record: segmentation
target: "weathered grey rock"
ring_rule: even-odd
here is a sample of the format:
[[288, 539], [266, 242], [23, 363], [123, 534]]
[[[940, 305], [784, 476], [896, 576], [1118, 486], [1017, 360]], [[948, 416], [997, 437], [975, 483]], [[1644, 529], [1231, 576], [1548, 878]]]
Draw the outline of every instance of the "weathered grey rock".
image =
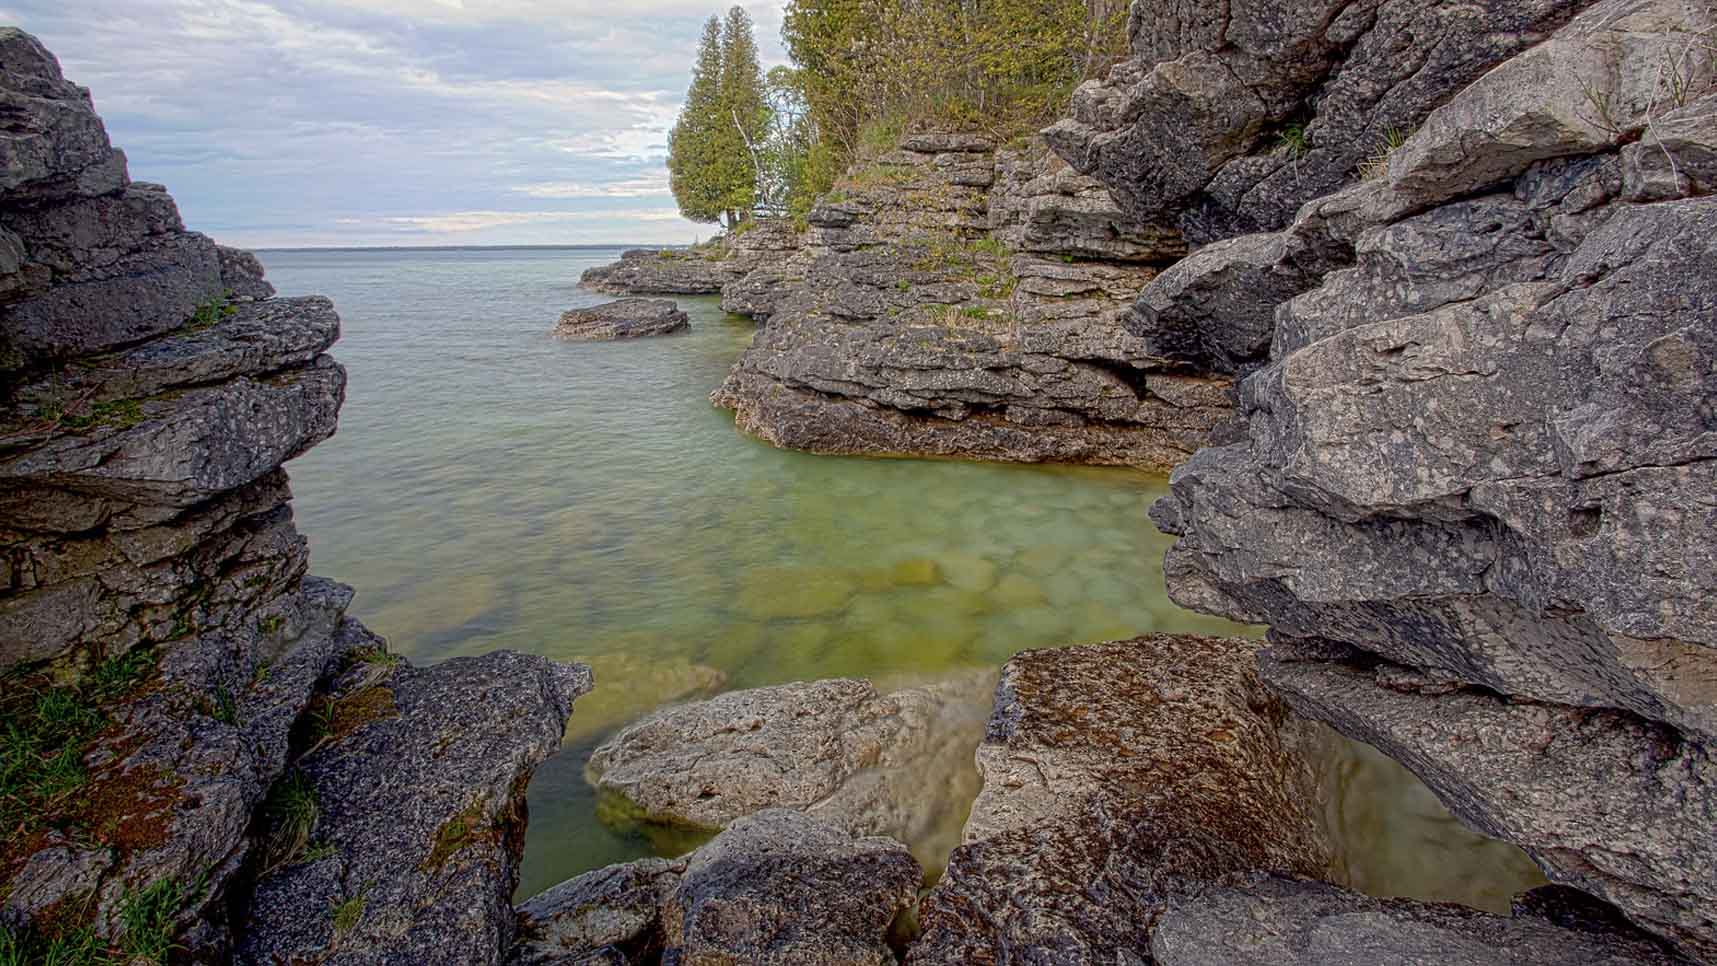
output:
[[1432, 962], [1454, 966], [1618, 966], [1625, 964], [1676, 964], [1683, 961], [1627, 927], [1566, 928], [1529, 914], [1507, 917], [1482, 913], [1459, 906], [1368, 898], [1325, 883], [1256, 874], [1171, 899], [1151, 935], [1151, 959], [1159, 966], [1315, 966], [1401, 966]]
[[[1178, 290], [1161, 276], [1142, 297], [1207, 344], [1228, 341], [1227, 322], [1186, 301], [1239, 306], [1245, 319], [1274, 318], [1269, 364], [1242, 383], [1243, 442], [1202, 451], [1179, 470], [1153, 518], [1180, 537], [1165, 564], [1171, 595], [1187, 606], [1271, 626], [1283, 642], [1319, 641], [1329, 665], [1277, 664], [1267, 676], [1304, 710], [1380, 747], [1417, 772], [1464, 820], [1526, 849], [1552, 878], [1592, 891], [1696, 958], [1713, 958], [1710, 883], [1706, 766], [1717, 726], [1717, 610], [1712, 610], [1717, 439], [1710, 416], [1717, 401], [1716, 205], [1694, 193], [1714, 144], [1699, 100], [1652, 102], [1670, 61], [1684, 63], [1704, 85], [1717, 72], [1686, 41], [1711, 24], [1712, 11], [1671, 0], [1605, 0], [1532, 49], [1448, 100], [1394, 155], [1384, 176], [1308, 206], [1286, 234], [1229, 243], [1257, 260], [1210, 255]], [[1258, 283], [1308, 228], [1337, 255], [1273, 287]], [[1386, 661], [1378, 683], [1343, 662]], [[1663, 136], [1642, 148], [1660, 118]]]
[[717, 294], [726, 283], [742, 278], [750, 266], [733, 260], [725, 242], [712, 242], [709, 246], [691, 249], [641, 249], [624, 251], [619, 262], [586, 270], [581, 276], [579, 286], [593, 291], [624, 295]]
[[985, 782], [966, 826], [967, 844], [954, 852], [943, 878], [920, 905], [923, 936], [908, 952], [912, 964], [987, 962], [1146, 963], [1150, 926], [1177, 885], [1261, 867], [1321, 875], [1330, 864], [1330, 848], [1316, 819], [1317, 779], [1304, 752], [1309, 736], [1259, 683], [1253, 669], [1254, 641], [1155, 635], [1131, 641], [1020, 653], [1005, 667], [988, 733], [976, 757]]
[[1121, 322], [1127, 301], [1157, 272], [1152, 263], [1185, 252], [1177, 234], [1123, 216], [1100, 186], [1072, 171], [1040, 145], [995, 155], [979, 138], [909, 136], [898, 150], [859, 161], [809, 215], [809, 227], [791, 251], [783, 248], [725, 291], [724, 306], [769, 320], [712, 401], [736, 412], [738, 427], [776, 445], [819, 452], [1117, 464], [1167, 469], [1185, 459], [1229, 416], [1228, 380], [1187, 372], [1185, 366], [1156, 355]]
[[1363, 161], [1380, 152], [1390, 130], [1412, 132], [1440, 104], [1500, 63], [1538, 43], [1585, 6], [1589, 0], [1497, 0], [1455, 6], [1400, 0], [1295, 2], [1291, 0], [1236, 0], [1221, 17], [1198, 16], [1172, 0], [1150, 0], [1132, 9], [1132, 59], [1117, 66], [1105, 81], [1087, 83], [1074, 94], [1071, 115], [1045, 132], [1050, 143], [1071, 165], [1103, 182], [1123, 208], [1141, 220], [1177, 227], [1195, 244], [1285, 226], [1302, 203], [1353, 182]]
[[65, 80], [55, 57], [32, 36], [14, 27], [0, 28], [0, 102], [10, 120], [6, 136], [0, 139], [0, 205], [47, 200], [73, 195], [99, 195], [125, 185], [124, 157], [112, 148], [86, 89]]
[[506, 960], [515, 966], [564, 966], [568, 964], [597, 963], [621, 966], [660, 962], [663, 939], [663, 910], [673, 899], [687, 864], [685, 859], [673, 861], [651, 858], [609, 866], [567, 880], [519, 906], [518, 940]]
[[586, 775], [599, 790], [625, 798], [642, 821], [716, 829], [767, 808], [791, 808], [857, 834], [889, 835], [914, 847], [930, 862], [951, 845], [937, 834], [968, 803], [976, 785], [970, 762], [988, 713], [994, 673], [974, 672], [944, 682], [882, 694], [868, 681], [844, 679], [788, 684], [735, 692], [663, 710], [625, 728], [591, 754]]
[[261, 262], [253, 253], [225, 246], [217, 246], [217, 253], [220, 263], [222, 285], [228, 297], [239, 300], [259, 300], [271, 298], [275, 293], [274, 287], [264, 279], [265, 271]]
[[1613, 902], [1639, 924], [1667, 938], [1704, 962], [1717, 954], [1717, 767], [1708, 747], [1627, 714], [1503, 699], [1388, 664], [1372, 670], [1319, 660], [1299, 661], [1293, 649], [1273, 651], [1263, 664], [1264, 677], [1299, 709], [1385, 751], [1417, 773], [1457, 815], [1487, 833], [1521, 845], [1552, 878]]
[[181, 926], [201, 917], [211, 926], [196, 953], [218, 953], [227, 941], [225, 915], [218, 901], [251, 854], [251, 815], [287, 766], [289, 733], [318, 683], [349, 654], [374, 640], [357, 623], [342, 618], [352, 591], [335, 583], [311, 579], [293, 592], [250, 608], [251, 620], [171, 642], [156, 649], [158, 669], [146, 685], [109, 712], [115, 722], [83, 759], [90, 776], [71, 815], [61, 817], [68, 831], [42, 830], [23, 842], [10, 842], [0, 862], [0, 921], [25, 922], [83, 903], [102, 935], [116, 935], [125, 890], [160, 880], [206, 883], [199, 906], [179, 911]]
[[689, 328], [688, 316], [671, 300], [629, 298], [585, 308], [569, 310], [562, 315], [552, 333], [558, 339], [584, 341], [613, 340], [662, 335], [683, 331]]
[[662, 961], [680, 966], [719, 966], [742, 963], [764, 966], [886, 966], [898, 960], [886, 941], [891, 923], [913, 904], [922, 873], [903, 845], [882, 837], [858, 837], [800, 813], [784, 809], [769, 809], [739, 820], [688, 859], [681, 881], [664, 914], [666, 952]]
[[731, 238], [731, 244], [735, 259], [750, 266], [741, 278], [725, 283], [721, 288], [723, 310], [762, 321], [774, 312], [776, 304], [790, 293], [794, 286], [804, 280], [809, 254], [803, 245], [804, 237], [791, 222], [780, 219], [760, 219], [748, 230]]
[[241, 963], [271, 963], [310, 957], [333, 963], [496, 963], [511, 945], [516, 923], [510, 903], [524, 832], [523, 792], [534, 767], [557, 749], [574, 700], [592, 686], [588, 668], [501, 650], [481, 657], [454, 659], [429, 669], [365, 664], [347, 673], [331, 695], [329, 731], [294, 766], [314, 786], [319, 812], [315, 834], [329, 854], [279, 868], [259, 880], [236, 958]]

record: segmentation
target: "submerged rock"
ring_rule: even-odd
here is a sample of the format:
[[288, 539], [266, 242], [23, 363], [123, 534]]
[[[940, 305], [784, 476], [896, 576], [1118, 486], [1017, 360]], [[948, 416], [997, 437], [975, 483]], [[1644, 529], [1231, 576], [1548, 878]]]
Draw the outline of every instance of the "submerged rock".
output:
[[970, 754], [981, 730], [994, 674], [976, 671], [947, 682], [881, 694], [869, 681], [840, 679], [757, 688], [662, 710], [625, 728], [591, 754], [586, 776], [602, 792], [624, 798], [637, 820], [717, 830], [765, 808], [792, 808], [856, 833], [889, 835], [918, 847], [935, 842], [948, 814], [962, 810], [970, 793]]
[[923, 935], [911, 948], [907, 962], [920, 965], [1019, 961], [1102, 964], [1147, 961], [1150, 928], [1171, 892], [1185, 881], [1204, 881], [1259, 867], [1319, 876], [1330, 866], [1330, 847], [1317, 821], [1317, 779], [1303, 749], [1308, 737], [1255, 678], [1253, 641], [1155, 634], [1131, 641], [1022, 652], [1005, 667], [989, 729], [976, 757], [985, 783], [966, 826], [967, 844], [953, 852], [943, 878], [920, 904]]
[[297, 761], [294, 779], [312, 790], [315, 818], [305, 849], [260, 877], [238, 949], [238, 962], [263, 964], [310, 959], [330, 963], [393, 961], [458, 964], [494, 962], [512, 945], [515, 922], [510, 902], [524, 839], [524, 789], [535, 766], [558, 749], [573, 701], [592, 686], [588, 668], [502, 651], [418, 669], [380, 657], [355, 665], [321, 707], [311, 749]]
[[569, 310], [562, 315], [552, 334], [557, 338], [567, 340], [611, 340], [670, 334], [689, 329], [688, 317], [672, 300], [629, 298], [586, 308]]
[[1685, 962], [1624, 922], [1584, 922], [1574, 929], [1523, 910], [1513, 917], [1492, 915], [1452, 905], [1369, 898], [1324, 883], [1257, 874], [1170, 899], [1151, 936], [1151, 960], [1159, 966], [1395, 966], [1433, 962], [1453, 966], [1673, 966]]
[[892, 923], [911, 906], [922, 872], [902, 845], [882, 837], [859, 837], [793, 810], [768, 809], [737, 821], [708, 844], [680, 860], [647, 859], [597, 870], [554, 887], [520, 907], [520, 941], [507, 962], [516, 966], [570, 966], [574, 964], [720, 966], [739, 963], [782, 966], [884, 966], [897, 961], [888, 941]]

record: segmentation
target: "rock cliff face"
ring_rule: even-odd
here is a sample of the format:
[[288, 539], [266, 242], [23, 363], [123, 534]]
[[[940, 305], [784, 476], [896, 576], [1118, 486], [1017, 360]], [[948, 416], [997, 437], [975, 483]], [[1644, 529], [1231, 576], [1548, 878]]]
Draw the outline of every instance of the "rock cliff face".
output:
[[724, 289], [724, 305], [768, 320], [713, 400], [736, 411], [739, 427], [777, 445], [827, 453], [924, 454], [1000, 460], [1085, 462], [1168, 468], [1187, 457], [1229, 413], [1226, 378], [1207, 378], [1153, 357], [1121, 324], [1127, 300], [1167, 262], [1186, 250], [1175, 230], [1144, 227], [1118, 210], [1100, 185], [1070, 170], [1038, 141], [1021, 150], [998, 150], [985, 139], [966, 135], [923, 134], [906, 137], [896, 150], [858, 163], [812, 213], [800, 247]]
[[[113, 947], [131, 956], [170, 944], [199, 962], [306, 949], [277, 934], [339, 936], [331, 961], [370, 961], [402, 935], [459, 963], [495, 961], [511, 939], [510, 897], [522, 834], [521, 796], [532, 767], [556, 748], [573, 698], [590, 687], [586, 670], [507, 653], [419, 672], [386, 653], [384, 642], [344, 615], [351, 590], [307, 575], [307, 544], [294, 527], [284, 463], [334, 433], [346, 373], [326, 352], [339, 335], [339, 319], [326, 298], [275, 299], [256, 259], [186, 230], [164, 188], [131, 182], [85, 90], [65, 80], [55, 59], [30, 35], [5, 27], [0, 40], [0, 486], [0, 710], [7, 722], [0, 810], [0, 919], [9, 951], [33, 962], [49, 945]], [[508, 729], [448, 719], [455, 695], [474, 694]], [[467, 836], [437, 837], [467, 815]], [[441, 871], [419, 868], [420, 853], [442, 858]], [[287, 913], [297, 921], [278, 930], [268, 916]]]
[[[1301, 710], [1378, 747], [1413, 769], [1468, 823], [1524, 847], [1553, 879], [1603, 898], [1695, 959], [1717, 962], [1717, 609], [1717, 248], [1714, 14], [1708, 3], [1650, 0], [1425, 7], [1446, 39], [1483, 27], [1486, 42], [1397, 56], [1417, 80], [1438, 75], [1472, 83], [1388, 119], [1409, 129], [1366, 178], [1285, 214], [1224, 199], [1266, 124], [1285, 116], [1252, 70], [1246, 28], [1316, 4], [1235, 3], [1220, 51], [1208, 40], [1166, 47], [1170, 24], [1136, 15], [1137, 62], [1120, 72], [1125, 89], [1087, 90], [1080, 122], [1064, 126], [1056, 143], [1103, 178], [1132, 212], [1194, 199], [1175, 223], [1197, 240], [1245, 223], [1283, 228], [1205, 246], [1145, 287], [1129, 325], [1160, 354], [1248, 376], [1240, 388], [1242, 440], [1202, 451], [1179, 470], [1153, 518], [1180, 538], [1165, 564], [1171, 592], [1183, 605], [1273, 627], [1264, 678]], [[1363, 59], [1408, 4], [1335, 4], [1311, 36], [1327, 38], [1358, 11], [1369, 26], [1324, 67], [1313, 131], [1342, 103], [1344, 86], [1386, 63]], [[1162, 167], [1163, 151], [1191, 151], [1169, 136], [1164, 116], [1220, 147], [1185, 171]], [[1264, 97], [1235, 116], [1196, 81], [1232, 76]], [[1439, 65], [1444, 50], [1514, 53], [1481, 77]], [[1092, 120], [1098, 97], [1118, 99], [1106, 109], [1136, 121], [1104, 128]], [[1415, 83], [1370, 85], [1404, 110]], [[1320, 191], [1349, 179], [1344, 172], [1312, 172]], [[1191, 71], [1215, 57], [1225, 71]], [[1291, 70], [1284, 91], [1306, 82]]]

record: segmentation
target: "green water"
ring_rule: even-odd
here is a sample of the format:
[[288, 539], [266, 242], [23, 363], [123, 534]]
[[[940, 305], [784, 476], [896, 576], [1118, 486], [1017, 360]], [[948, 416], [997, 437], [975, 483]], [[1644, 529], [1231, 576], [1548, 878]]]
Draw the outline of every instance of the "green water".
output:
[[[621, 344], [557, 343], [546, 335], [561, 310], [602, 300], [574, 287], [582, 269], [618, 257], [618, 250], [467, 250], [261, 253], [282, 294], [329, 294], [346, 322], [337, 354], [352, 377], [339, 435], [290, 465], [300, 526], [311, 541], [314, 570], [356, 586], [355, 614], [420, 664], [503, 647], [591, 663], [598, 688], [576, 704], [564, 753], [548, 761], [533, 780], [521, 899], [581, 871], [651, 853], [648, 838], [601, 824], [581, 770], [592, 748], [617, 727], [667, 702], [726, 689], [824, 677], [923, 678], [972, 667], [994, 668], [1021, 649], [1168, 631], [1231, 634], [1242, 628], [1175, 608], [1165, 595], [1160, 562], [1169, 542], [1145, 516], [1165, 481], [1129, 471], [805, 456], [746, 439], [706, 399], [752, 336], [751, 322], [722, 314], [714, 298], [680, 298], [694, 324], [690, 334]], [[1419, 786], [1392, 764], [1356, 765], [1347, 812], [1369, 816], [1365, 833], [1392, 847], [1351, 846], [1358, 879], [1371, 855], [1391, 855], [1391, 868], [1371, 873], [1376, 891], [1459, 899], [1468, 892], [1418, 883], [1415, 865], [1461, 870], [1465, 879], [1495, 878], [1495, 846], [1462, 832], [1446, 815], [1417, 818], [1387, 803]]]

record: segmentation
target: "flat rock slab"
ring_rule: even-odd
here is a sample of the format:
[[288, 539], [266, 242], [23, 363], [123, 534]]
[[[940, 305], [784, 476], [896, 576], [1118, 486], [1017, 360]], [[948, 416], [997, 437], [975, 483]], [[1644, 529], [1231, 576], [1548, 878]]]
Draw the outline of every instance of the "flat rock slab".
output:
[[715, 829], [766, 808], [794, 808], [860, 834], [886, 834], [914, 844], [934, 834], [940, 817], [963, 807], [973, 785], [958, 776], [970, 772], [971, 750], [978, 738], [994, 681], [994, 672], [973, 672], [942, 683], [881, 694], [868, 680], [840, 679], [788, 684], [734, 692], [664, 710], [626, 728], [592, 754], [586, 775], [598, 789], [626, 798], [646, 822]]
[[910, 950], [908, 962], [920, 966], [980, 962], [1145, 963], [1149, 926], [1168, 895], [1178, 886], [1262, 867], [1318, 876], [1329, 866], [1330, 850], [1313, 813], [1317, 799], [1314, 771], [1298, 750], [1300, 727], [1258, 681], [1254, 668], [1255, 641], [1154, 634], [1130, 641], [1021, 652], [1005, 666], [988, 732], [976, 758], [985, 784], [968, 820], [965, 845], [953, 852], [944, 878], [919, 905], [923, 936]]
[[501, 650], [479, 657], [454, 659], [428, 669], [360, 663], [341, 680], [322, 714], [327, 728], [297, 767], [314, 787], [319, 812], [310, 857], [278, 869], [260, 879], [236, 960], [250, 965], [285, 962], [467, 964], [495, 963], [512, 943], [516, 920], [510, 904], [524, 839], [524, 789], [535, 766], [558, 749], [573, 701], [592, 686], [588, 668]]
[[596, 870], [558, 885], [523, 905], [519, 911], [519, 941], [508, 960], [510, 966], [673, 964], [687, 966], [888, 966], [898, 960], [887, 942], [891, 924], [911, 906], [921, 880], [921, 869], [901, 844], [883, 837], [859, 837], [799, 812], [773, 808], [739, 820], [706, 845], [680, 860], [646, 859]]
[[563, 314], [552, 333], [557, 338], [565, 340], [595, 341], [612, 340], [671, 334], [689, 329], [689, 317], [673, 301], [664, 299], [628, 298], [586, 308], [570, 310]]
[[1189, 896], [1172, 898], [1152, 934], [1151, 953], [1157, 966], [1408, 966], [1433, 962], [1441, 966], [1673, 966], [1682, 962], [1651, 939], [1621, 923], [1581, 922], [1585, 928], [1569, 928], [1523, 910], [1514, 917], [1493, 915], [1453, 905], [1377, 899], [1349, 892], [1328, 884], [1269, 875], [1255, 875]]

